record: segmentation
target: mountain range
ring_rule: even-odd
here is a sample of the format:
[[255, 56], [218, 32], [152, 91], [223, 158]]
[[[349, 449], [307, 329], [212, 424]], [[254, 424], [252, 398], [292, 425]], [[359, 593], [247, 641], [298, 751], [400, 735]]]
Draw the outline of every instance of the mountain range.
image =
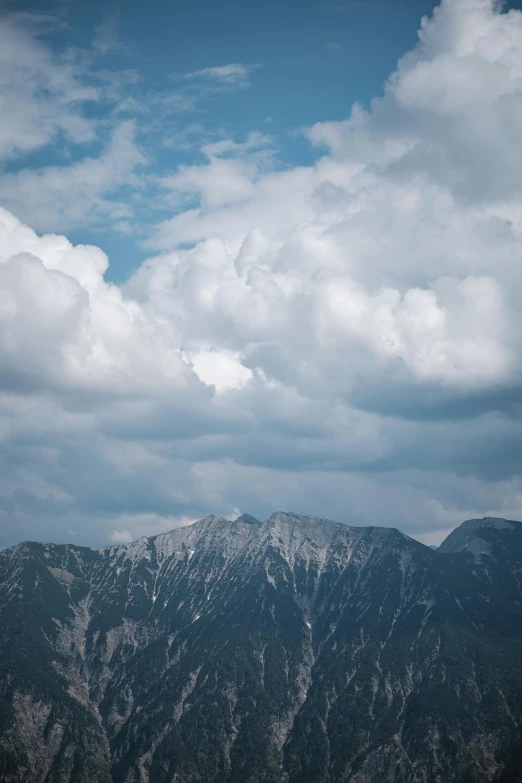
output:
[[403, 783], [513, 783], [522, 779], [522, 523], [494, 518], [469, 520], [453, 531], [436, 551], [389, 527], [352, 527], [324, 519], [278, 512], [263, 523], [246, 514], [233, 521], [213, 516], [161, 535], [103, 549], [27, 542], [0, 552], [0, 782], [5, 783]]

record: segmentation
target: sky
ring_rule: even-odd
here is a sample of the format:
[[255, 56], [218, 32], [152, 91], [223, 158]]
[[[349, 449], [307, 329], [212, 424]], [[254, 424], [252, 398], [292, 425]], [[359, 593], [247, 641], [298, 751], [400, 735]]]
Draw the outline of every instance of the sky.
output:
[[490, 515], [522, 520], [522, 264], [522, 10], [488, 0], [443, 0], [439, 7], [423, 0], [284, 0], [259, 3], [193, 1], [17, 3], [0, 3], [0, 548], [28, 539], [102, 546], [160, 533], [214, 512], [229, 519], [246, 512], [263, 519], [277, 509], [327, 517], [351, 524], [393, 526], [428, 544], [437, 544], [464, 519]]

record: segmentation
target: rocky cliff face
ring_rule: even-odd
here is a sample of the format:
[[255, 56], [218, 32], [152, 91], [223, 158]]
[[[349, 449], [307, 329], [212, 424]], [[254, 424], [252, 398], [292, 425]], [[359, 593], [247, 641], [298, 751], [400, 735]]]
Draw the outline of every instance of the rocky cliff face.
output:
[[0, 779], [9, 783], [191, 783], [258, 782], [454, 783], [514, 780], [521, 756], [522, 690], [522, 523], [488, 519], [465, 522], [435, 551], [388, 527], [353, 528], [323, 519], [278, 513], [263, 524], [246, 515], [233, 522], [210, 516], [189, 527], [127, 545], [101, 549], [26, 543], [0, 553]]

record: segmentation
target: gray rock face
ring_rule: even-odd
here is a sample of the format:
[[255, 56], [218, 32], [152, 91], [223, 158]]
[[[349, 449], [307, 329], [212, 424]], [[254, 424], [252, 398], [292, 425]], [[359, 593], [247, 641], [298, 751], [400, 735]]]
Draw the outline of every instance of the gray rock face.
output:
[[471, 552], [478, 561], [482, 554], [491, 554], [491, 540], [502, 540], [502, 535], [498, 536], [496, 531], [515, 531], [520, 522], [488, 517], [480, 519], [473, 519], [465, 522], [451, 533], [440, 546], [439, 551], [449, 553], [456, 553], [462, 551]]
[[127, 545], [100, 549], [28, 543], [0, 552], [0, 781], [7, 783], [243, 783], [335, 783], [342, 780], [358, 783], [482, 783], [517, 780], [522, 716], [522, 524], [503, 520], [471, 520], [453, 532], [436, 551], [390, 528], [354, 528], [323, 519], [276, 512], [264, 524], [246, 514], [232, 522], [211, 515], [189, 527]]

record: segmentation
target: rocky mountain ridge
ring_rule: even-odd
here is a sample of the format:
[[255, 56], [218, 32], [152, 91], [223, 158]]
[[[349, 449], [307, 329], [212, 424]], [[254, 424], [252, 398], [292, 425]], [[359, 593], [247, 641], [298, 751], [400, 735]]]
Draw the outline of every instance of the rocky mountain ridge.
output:
[[508, 780], [521, 748], [522, 676], [519, 653], [522, 630], [522, 524], [503, 520], [470, 520], [455, 530], [436, 551], [389, 527], [355, 528], [323, 519], [278, 512], [262, 523], [247, 514], [231, 522], [211, 515], [192, 525], [129, 544], [95, 549], [65, 545], [24, 543], [0, 553], [0, 778], [9, 783], [97, 783], [259, 781], [296, 783], [337, 781], [415, 783]]

